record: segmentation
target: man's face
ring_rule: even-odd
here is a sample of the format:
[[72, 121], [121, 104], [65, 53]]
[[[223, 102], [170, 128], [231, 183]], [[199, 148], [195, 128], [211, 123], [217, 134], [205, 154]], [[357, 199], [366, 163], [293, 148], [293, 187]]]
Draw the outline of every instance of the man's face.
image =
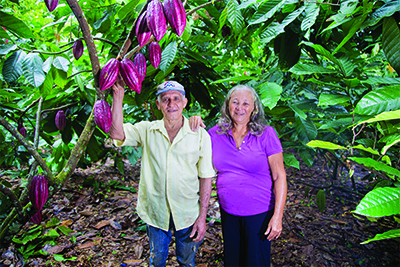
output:
[[182, 119], [182, 113], [187, 103], [187, 99], [178, 91], [168, 91], [166, 92], [161, 94], [159, 98], [156, 102], [158, 109], [160, 109], [161, 110], [163, 114], [165, 119], [170, 120], [178, 120]]

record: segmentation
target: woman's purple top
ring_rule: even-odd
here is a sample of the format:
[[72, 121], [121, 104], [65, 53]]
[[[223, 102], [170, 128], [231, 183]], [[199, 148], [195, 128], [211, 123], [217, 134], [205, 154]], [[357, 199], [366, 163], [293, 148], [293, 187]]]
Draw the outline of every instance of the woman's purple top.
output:
[[216, 125], [208, 131], [211, 137], [212, 143], [213, 164], [218, 173], [217, 176], [217, 189], [219, 202], [224, 211], [230, 214], [240, 216], [247, 216], [259, 214], [265, 212], [274, 208], [275, 201], [275, 197], [272, 189], [273, 185], [268, 161], [268, 157], [275, 154], [283, 152], [280, 141], [274, 129], [267, 125], [262, 135], [258, 137], [253, 135], [249, 132], [245, 137], [240, 148], [238, 150], [231, 129], [228, 134], [219, 134], [220, 128]]

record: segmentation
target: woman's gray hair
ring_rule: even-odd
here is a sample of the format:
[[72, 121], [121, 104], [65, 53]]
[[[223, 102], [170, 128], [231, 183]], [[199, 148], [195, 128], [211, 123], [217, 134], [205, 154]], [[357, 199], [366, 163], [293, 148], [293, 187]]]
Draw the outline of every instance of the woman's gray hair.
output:
[[250, 117], [250, 122], [249, 120], [248, 126], [249, 130], [253, 135], [257, 136], [261, 136], [267, 124], [264, 115], [264, 109], [259, 96], [253, 88], [245, 85], [237, 85], [230, 90], [227, 95], [222, 106], [221, 111], [221, 116], [218, 122], [219, 129], [218, 133], [223, 134], [227, 134], [229, 130], [233, 129], [233, 121], [230, 115], [229, 107], [229, 103], [233, 93], [237, 90], [245, 90], [250, 91], [252, 95], [254, 100], [254, 109]]

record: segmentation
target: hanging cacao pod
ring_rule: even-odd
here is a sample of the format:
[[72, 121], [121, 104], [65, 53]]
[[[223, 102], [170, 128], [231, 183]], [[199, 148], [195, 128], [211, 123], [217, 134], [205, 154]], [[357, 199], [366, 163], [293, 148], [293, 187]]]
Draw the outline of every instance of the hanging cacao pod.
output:
[[115, 82], [118, 76], [119, 71], [120, 63], [116, 58], [111, 58], [104, 66], [101, 70], [100, 74], [99, 83], [100, 90], [105, 90], [112, 86]]
[[157, 69], [161, 61], [161, 49], [160, 45], [156, 42], [151, 42], [149, 46], [149, 58], [151, 63], [153, 67]]
[[165, 17], [163, 5], [162, 5], [161, 1], [157, 0], [151, 0], [148, 5], [147, 10], [147, 25], [151, 32], [154, 36], [157, 41], [160, 41], [164, 36], [166, 32], [167, 28], [167, 22]]
[[120, 72], [123, 79], [127, 86], [134, 91], [138, 93], [142, 92], [141, 91], [141, 79], [137, 69], [133, 62], [129, 59], [128, 58], [124, 58], [121, 62], [121, 70]]
[[81, 39], [77, 39], [79, 40], [76, 40], [73, 46], [73, 54], [76, 60], [77, 60], [82, 56], [83, 52], [84, 49], [82, 40]]
[[183, 4], [180, 0], [165, 0], [164, 3], [164, 9], [166, 18], [171, 27], [172, 30], [179, 36], [181, 36], [185, 28], [186, 24], [186, 13]]
[[17, 127], [18, 132], [24, 137], [26, 137], [27, 133], [27, 132], [26, 128], [21, 124], [23, 123], [19, 123]]
[[59, 2], [59, 0], [44, 0], [45, 2], [45, 4], [49, 11], [52, 12], [57, 6]]
[[133, 62], [137, 69], [139, 75], [140, 81], [141, 82], [144, 80], [147, 70], [146, 60], [144, 55], [140, 53], [137, 53], [134, 58]]
[[139, 18], [137, 22], [135, 30], [136, 30], [136, 36], [138, 40], [140, 47], [142, 47], [147, 43], [150, 38], [152, 34], [150, 30], [147, 25], [147, 11], [144, 11]]
[[42, 216], [42, 212], [41, 210], [39, 211], [32, 216], [31, 219], [35, 224], [39, 225], [41, 224]]
[[29, 189], [29, 198], [32, 204], [35, 208], [36, 210], [40, 211], [43, 207], [47, 200], [48, 196], [48, 185], [46, 177], [45, 177], [41, 175], [35, 175], [32, 179]]
[[222, 34], [223, 38], [224, 38], [230, 35], [231, 34], [231, 30], [229, 26], [228, 25], [224, 25], [222, 28]]
[[110, 129], [112, 122], [112, 118], [111, 109], [107, 101], [103, 100], [98, 100], [95, 102], [94, 109], [94, 117], [96, 125], [104, 132], [107, 133]]
[[65, 128], [66, 124], [66, 116], [64, 112], [65, 111], [59, 110], [61, 111], [58, 111], [56, 115], [55, 120], [56, 127], [57, 127], [59, 131], [61, 131]]

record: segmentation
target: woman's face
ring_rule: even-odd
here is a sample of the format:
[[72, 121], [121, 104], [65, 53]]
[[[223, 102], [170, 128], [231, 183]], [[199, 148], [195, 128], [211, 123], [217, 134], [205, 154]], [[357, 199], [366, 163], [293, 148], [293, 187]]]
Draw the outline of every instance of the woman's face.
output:
[[254, 100], [251, 92], [245, 89], [236, 89], [232, 94], [231, 98], [229, 102], [229, 112], [234, 124], [247, 124], [250, 120], [251, 115], [253, 110], [254, 110]]

